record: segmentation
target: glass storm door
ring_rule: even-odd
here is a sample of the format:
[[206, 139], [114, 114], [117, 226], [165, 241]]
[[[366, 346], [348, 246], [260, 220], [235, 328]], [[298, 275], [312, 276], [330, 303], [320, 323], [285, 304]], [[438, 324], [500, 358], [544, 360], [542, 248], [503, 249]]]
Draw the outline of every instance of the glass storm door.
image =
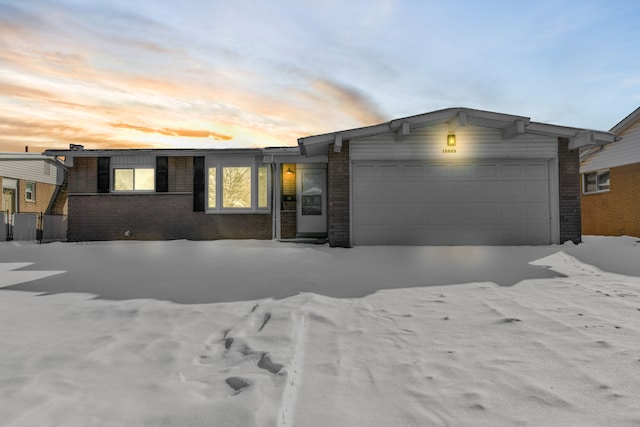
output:
[[308, 234], [327, 233], [326, 192], [326, 169], [316, 169], [298, 168], [297, 179], [297, 192], [298, 196], [297, 211], [297, 232], [301, 234], [310, 233]]
[[15, 189], [3, 188], [2, 201], [2, 205], [1, 207], [3, 212], [9, 217], [14, 213], [15, 209]]

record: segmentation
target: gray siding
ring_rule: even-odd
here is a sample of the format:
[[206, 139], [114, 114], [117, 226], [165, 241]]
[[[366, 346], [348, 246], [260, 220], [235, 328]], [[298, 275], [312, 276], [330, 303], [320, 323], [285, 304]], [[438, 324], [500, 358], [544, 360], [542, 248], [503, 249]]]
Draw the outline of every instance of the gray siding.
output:
[[[0, 157], [0, 176], [15, 179], [34, 181], [57, 185], [61, 185], [63, 181], [64, 177], [62, 170], [55, 166], [41, 159], [29, 160], [19, 160], [7, 159]], [[47, 174], [47, 169], [50, 174]]]
[[581, 172], [587, 172], [632, 164], [636, 163], [640, 163], [640, 120], [620, 135], [623, 140], [604, 146], [602, 150], [585, 158], [582, 162], [581, 167]]
[[396, 142], [395, 134], [391, 133], [370, 138], [364, 138], [351, 141], [351, 160], [430, 160], [451, 161], [458, 159], [536, 158], [541, 159], [553, 159], [557, 157], [557, 139], [550, 137], [523, 135], [513, 139], [503, 140], [500, 130], [469, 125], [455, 131], [457, 141], [454, 153], [444, 153], [442, 149], [447, 149], [446, 140], [448, 129], [447, 125], [443, 124], [414, 130], [400, 142]]

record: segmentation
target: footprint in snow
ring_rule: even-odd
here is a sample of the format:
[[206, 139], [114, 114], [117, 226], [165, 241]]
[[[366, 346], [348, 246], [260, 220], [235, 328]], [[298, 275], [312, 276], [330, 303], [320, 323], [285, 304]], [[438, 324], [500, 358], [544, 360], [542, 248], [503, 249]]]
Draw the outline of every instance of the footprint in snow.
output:
[[230, 377], [225, 380], [225, 382], [235, 391], [234, 395], [236, 395], [240, 393], [246, 388], [250, 386], [250, 382], [247, 380], [243, 378], [239, 377]]
[[521, 322], [521, 319], [515, 318], [505, 318], [500, 320], [496, 323], [504, 324], [509, 323]]
[[267, 354], [268, 353], [263, 353], [261, 358], [257, 366], [262, 369], [266, 370], [273, 374], [278, 374], [285, 366], [278, 363], [273, 362]]
[[262, 331], [263, 327], [264, 328], [271, 318], [271, 313], [266, 313], [264, 316], [262, 325], [260, 327], [258, 330], [258, 332]]

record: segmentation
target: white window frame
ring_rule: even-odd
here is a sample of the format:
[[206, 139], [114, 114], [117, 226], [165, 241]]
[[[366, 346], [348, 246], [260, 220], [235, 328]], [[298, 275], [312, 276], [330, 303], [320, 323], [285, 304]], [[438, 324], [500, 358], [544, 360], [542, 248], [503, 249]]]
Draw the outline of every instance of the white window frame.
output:
[[[129, 194], [134, 193], [138, 194], [143, 193], [156, 193], [156, 185], [155, 181], [156, 173], [155, 165], [116, 165], [111, 167], [110, 175], [110, 181], [111, 191], [118, 194], [129, 193]], [[153, 170], [154, 180], [154, 184], [153, 189], [135, 190], [135, 169], [149, 169]], [[133, 170], [133, 190], [116, 190], [116, 180], [115, 178], [116, 170]]]
[[[205, 193], [205, 212], [209, 214], [236, 214], [259, 213], [271, 213], [272, 206], [271, 199], [272, 186], [271, 177], [271, 169], [268, 164], [254, 164], [238, 161], [223, 161], [219, 162], [206, 162], [205, 167], [206, 186]], [[223, 207], [223, 176], [222, 172], [224, 167], [245, 167], [251, 169], [251, 207], [245, 208]], [[267, 207], [258, 207], [259, 195], [259, 167], [264, 167], [267, 172]], [[209, 173], [209, 168], [216, 168], [216, 204], [215, 208], [209, 207], [209, 188], [210, 184]]]
[[[25, 184], [25, 201], [30, 202], [35, 202], [36, 200], [36, 193], [35, 195], [36, 189], [36, 182], [32, 181], [26, 181]], [[27, 188], [30, 183], [32, 186], [31, 192], [30, 190], [29, 192]]]
[[[582, 180], [583, 194], [592, 194], [608, 192], [610, 191], [610, 169], [604, 169], [602, 170], [595, 171], [584, 173], [582, 175]], [[591, 190], [591, 191], [587, 189], [587, 177], [595, 174], [596, 180], [596, 190]], [[600, 177], [607, 173], [609, 177], [609, 183], [605, 188], [603, 183], [600, 182]]]

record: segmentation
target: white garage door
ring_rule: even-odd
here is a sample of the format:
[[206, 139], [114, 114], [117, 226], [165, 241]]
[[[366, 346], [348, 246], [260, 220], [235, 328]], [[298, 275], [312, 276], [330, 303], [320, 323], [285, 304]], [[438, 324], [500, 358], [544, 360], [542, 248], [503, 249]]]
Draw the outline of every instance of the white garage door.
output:
[[542, 160], [527, 161], [519, 159], [515, 161], [486, 161], [473, 163], [444, 164], [369, 162], [353, 162], [353, 223], [354, 245], [480, 245], [551, 244], [549, 180], [549, 170], [547, 162]]

